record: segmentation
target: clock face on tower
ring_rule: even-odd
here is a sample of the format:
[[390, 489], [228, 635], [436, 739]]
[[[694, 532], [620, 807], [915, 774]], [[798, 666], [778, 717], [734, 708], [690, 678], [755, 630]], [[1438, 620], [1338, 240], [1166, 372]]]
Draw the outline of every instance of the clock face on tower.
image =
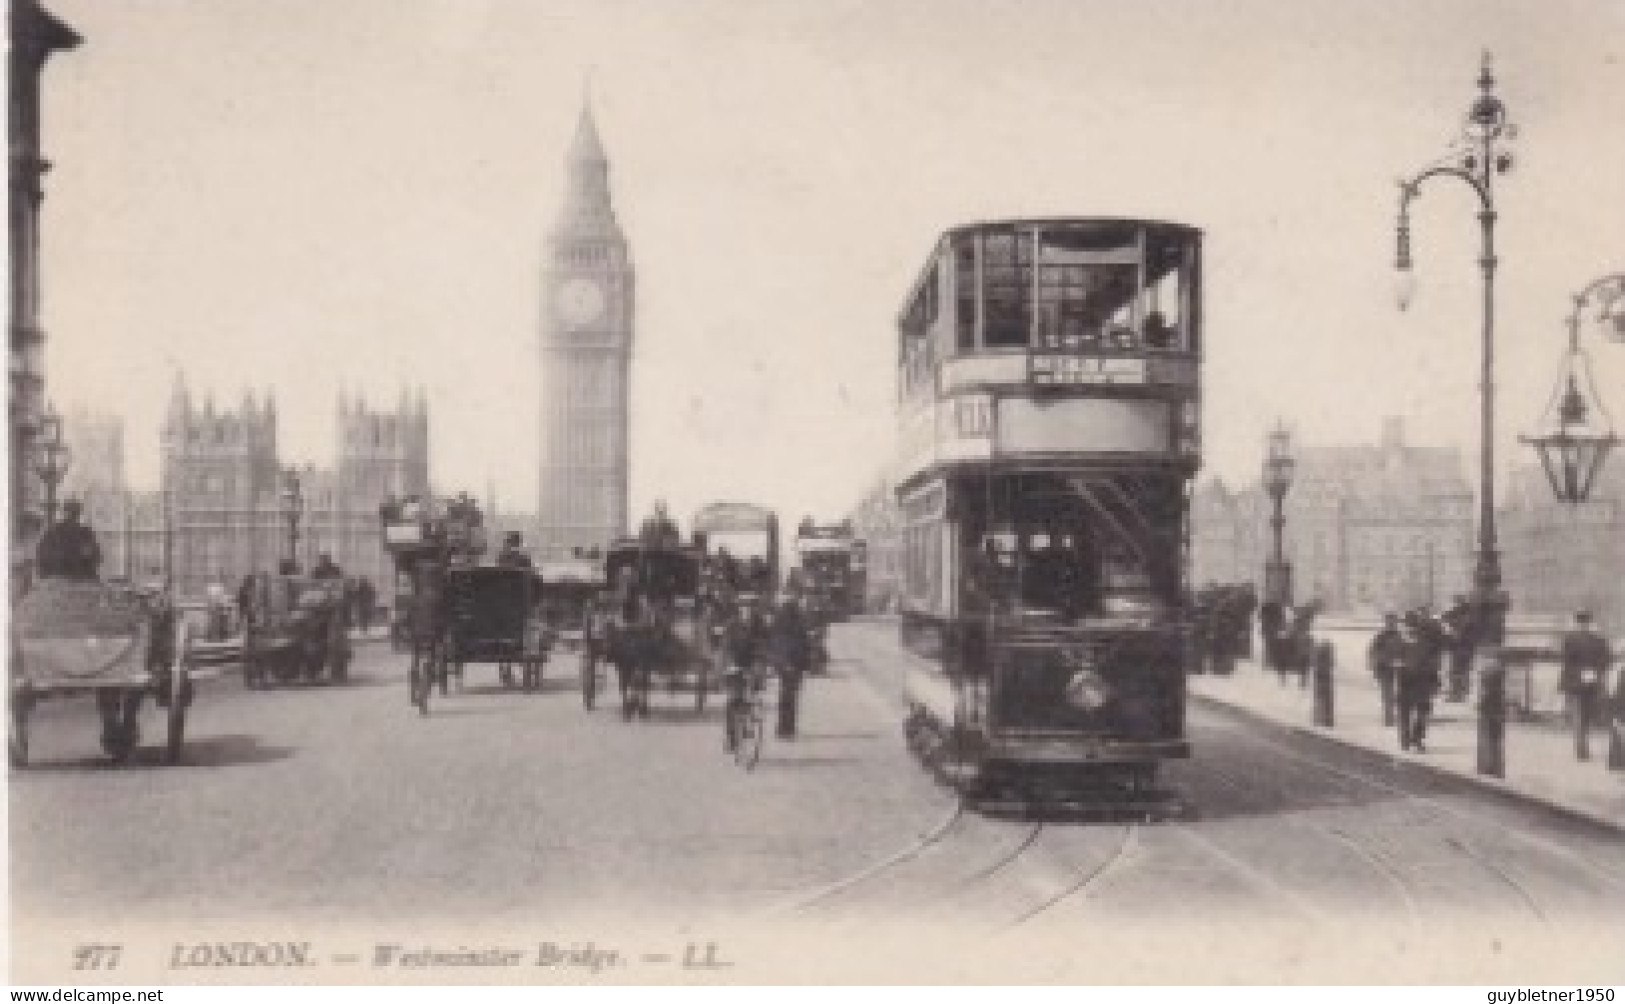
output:
[[569, 280], [560, 288], [557, 303], [557, 308], [562, 319], [571, 326], [580, 326], [592, 323], [603, 315], [605, 307], [605, 295], [599, 283], [589, 278], [577, 277]]

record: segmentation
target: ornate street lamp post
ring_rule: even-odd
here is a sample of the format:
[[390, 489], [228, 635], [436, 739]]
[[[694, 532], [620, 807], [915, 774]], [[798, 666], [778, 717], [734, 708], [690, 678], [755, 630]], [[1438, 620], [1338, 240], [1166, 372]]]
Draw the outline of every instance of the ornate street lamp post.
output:
[[1594, 280], [1574, 298], [1574, 307], [1568, 319], [1569, 342], [1556, 392], [1543, 418], [1541, 432], [1521, 439], [1535, 448], [1558, 501], [1574, 504], [1585, 502], [1610, 451], [1619, 441], [1597, 396], [1590, 372], [1589, 361], [1580, 344], [1582, 317], [1593, 298], [1599, 307], [1596, 319], [1607, 338], [1625, 344], [1625, 273], [1614, 273]]
[[302, 493], [302, 488], [297, 471], [290, 468], [285, 473], [285, 479], [281, 494], [284, 514], [288, 525], [288, 560], [297, 564], [298, 560], [298, 546], [300, 531], [300, 524], [305, 508], [305, 500]]
[[1481, 680], [1477, 772], [1496, 777], [1504, 776], [1504, 670], [1500, 657], [1509, 602], [1503, 586], [1494, 514], [1494, 275], [1497, 262], [1494, 247], [1494, 178], [1511, 170], [1512, 156], [1501, 141], [1515, 138], [1503, 103], [1495, 95], [1490, 56], [1485, 52], [1478, 81], [1480, 92], [1467, 113], [1463, 144], [1444, 159], [1401, 182], [1397, 240], [1398, 293], [1400, 310], [1407, 308], [1414, 290], [1408, 210], [1424, 183], [1437, 178], [1453, 178], [1467, 185], [1478, 196], [1481, 243], [1479, 262], [1482, 274], [1481, 436], [1478, 551], [1474, 575], [1473, 620]]
[[71, 451], [64, 441], [64, 432], [61, 416], [48, 404], [40, 418], [35, 471], [45, 487], [46, 526], [54, 525], [56, 518], [57, 490], [71, 465]]
[[1283, 534], [1285, 519], [1283, 509], [1284, 499], [1291, 486], [1295, 468], [1295, 460], [1291, 453], [1290, 432], [1279, 423], [1267, 438], [1267, 452], [1263, 466], [1262, 483], [1273, 504], [1273, 514], [1270, 521], [1272, 532], [1272, 552], [1265, 565], [1265, 600], [1285, 608], [1292, 603], [1291, 566], [1284, 557]]

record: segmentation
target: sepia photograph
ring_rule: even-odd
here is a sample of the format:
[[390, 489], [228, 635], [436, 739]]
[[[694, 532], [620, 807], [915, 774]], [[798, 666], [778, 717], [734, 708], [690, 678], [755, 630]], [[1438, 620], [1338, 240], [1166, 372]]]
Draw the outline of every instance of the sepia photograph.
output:
[[1141, 0], [154, 0], [8, 0], [9, 493], [5, 970], [13, 987], [899, 985], [1563, 987], [1589, 1003], [1625, 980], [1625, 331], [1625, 5], [1613, 0]]

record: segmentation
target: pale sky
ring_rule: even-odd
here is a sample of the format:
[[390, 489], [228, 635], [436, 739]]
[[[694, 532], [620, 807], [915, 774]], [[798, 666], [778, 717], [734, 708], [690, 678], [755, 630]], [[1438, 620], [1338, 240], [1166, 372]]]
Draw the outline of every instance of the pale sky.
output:
[[[1396, 180], [1445, 153], [1473, 96], [1481, 49], [1489, 47], [1518, 138], [1516, 171], [1499, 181], [1499, 435], [1502, 458], [1531, 459], [1514, 438], [1534, 425], [1556, 377], [1570, 295], [1596, 276], [1625, 269], [1625, 5], [1616, 1], [1430, 2], [939, 0], [905, 2], [425, 0], [50, 0], [87, 41], [47, 68], [44, 314], [50, 397], [124, 414], [129, 468], [138, 486], [156, 484], [158, 427], [176, 366], [223, 404], [274, 387], [286, 461], [331, 463], [334, 403], [341, 386], [391, 404], [403, 383], [428, 387], [433, 479], [444, 490], [495, 488], [504, 509], [535, 509], [542, 239], [563, 197], [564, 162], [589, 72], [616, 205], [638, 269], [632, 512], [663, 496], [680, 517], [712, 498], [768, 501], [792, 519], [847, 511], [891, 452], [895, 313], [938, 233], [969, 220], [1020, 215], [1141, 215], [1187, 222], [1206, 231], [1205, 471], [1241, 481], [1255, 474], [1266, 429], [1281, 415], [1310, 443], [1373, 441], [1385, 413], [1407, 414], [1411, 440], [1476, 448], [1479, 309], [1476, 202], [1465, 186], [1434, 182], [1413, 213], [1419, 296], [1406, 315], [1392, 305]], [[1625, 347], [1588, 336], [1609, 410], [1625, 423]]]

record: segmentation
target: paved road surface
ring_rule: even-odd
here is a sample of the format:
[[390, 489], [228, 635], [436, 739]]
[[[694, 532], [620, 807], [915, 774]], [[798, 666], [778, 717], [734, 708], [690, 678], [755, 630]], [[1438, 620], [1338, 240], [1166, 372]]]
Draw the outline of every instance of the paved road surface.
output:
[[1197, 756], [1168, 770], [1168, 782], [1199, 810], [1193, 821], [1154, 823], [992, 819], [962, 810], [903, 753], [894, 629], [862, 621], [835, 629], [832, 675], [808, 685], [803, 736], [793, 744], [770, 743], [761, 766], [747, 775], [722, 755], [717, 704], [698, 716], [687, 694], [658, 699], [652, 721], [623, 723], [611, 705], [583, 710], [569, 657], [555, 659], [543, 694], [502, 692], [491, 667], [470, 667], [466, 691], [436, 701], [428, 719], [408, 707], [401, 657], [368, 647], [347, 687], [245, 692], [234, 677], [205, 686], [195, 707], [186, 766], [158, 767], [159, 719], [149, 710], [146, 749], [125, 769], [102, 764], [89, 702], [51, 704], [37, 716], [33, 768], [10, 781], [11, 888], [18, 959], [37, 948], [59, 959], [70, 941], [131, 929], [283, 930], [289, 925], [407, 929], [600, 931], [636, 924], [676, 931], [803, 931], [806, 943], [848, 946], [815, 965], [792, 937], [774, 941], [775, 962], [806, 979], [913, 974], [923, 958], [940, 974], [994, 972], [1007, 979], [1384, 979], [1390, 975], [1461, 981], [1625, 978], [1613, 952], [1625, 927], [1625, 843], [1617, 836], [1419, 772], [1193, 704], [1189, 727]]

